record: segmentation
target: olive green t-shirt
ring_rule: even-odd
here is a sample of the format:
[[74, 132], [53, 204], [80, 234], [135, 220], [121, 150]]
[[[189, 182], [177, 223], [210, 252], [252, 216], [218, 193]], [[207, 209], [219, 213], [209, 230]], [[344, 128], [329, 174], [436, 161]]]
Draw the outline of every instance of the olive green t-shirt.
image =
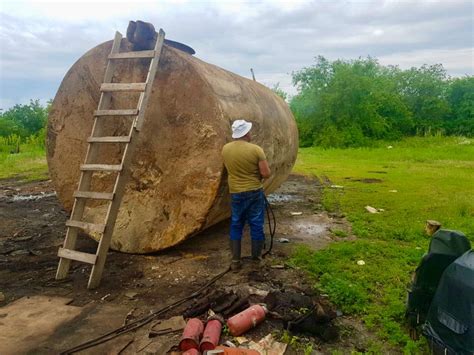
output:
[[261, 147], [243, 140], [235, 140], [223, 146], [222, 153], [223, 161], [228, 173], [228, 181], [230, 193], [235, 193], [255, 190], [262, 187], [261, 177], [259, 169], [259, 161], [265, 161], [266, 157]]

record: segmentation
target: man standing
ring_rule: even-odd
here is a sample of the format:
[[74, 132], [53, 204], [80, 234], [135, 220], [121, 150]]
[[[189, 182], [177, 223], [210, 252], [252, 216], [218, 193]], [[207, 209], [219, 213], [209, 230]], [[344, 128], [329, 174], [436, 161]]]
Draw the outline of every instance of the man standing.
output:
[[242, 120], [235, 120], [232, 125], [232, 137], [234, 141], [226, 144], [222, 150], [223, 161], [228, 173], [228, 183], [231, 196], [231, 205], [232, 213], [230, 231], [230, 238], [232, 254], [232, 260], [231, 269], [236, 270], [240, 269], [241, 245], [241, 239], [245, 222], [249, 223], [252, 242], [251, 246], [252, 252], [252, 259], [259, 260], [262, 252], [264, 241], [264, 223], [265, 203], [262, 180], [267, 178], [272, 174], [262, 148], [257, 145], [250, 143], [251, 139], [250, 131], [253, 123]]

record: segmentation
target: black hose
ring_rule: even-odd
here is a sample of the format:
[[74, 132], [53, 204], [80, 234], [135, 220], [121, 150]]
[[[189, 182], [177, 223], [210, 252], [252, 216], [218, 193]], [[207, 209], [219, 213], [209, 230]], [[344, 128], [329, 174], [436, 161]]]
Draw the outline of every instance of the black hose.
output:
[[[274, 236], [276, 231], [276, 219], [272, 208], [266, 196], [264, 194], [266, 212], [267, 214], [267, 219], [269, 228], [270, 238], [270, 245], [268, 249], [265, 253], [262, 254], [262, 258], [263, 258], [271, 252], [273, 245]], [[273, 222], [272, 224], [270, 217], [270, 214], [271, 214]]]
[[70, 349], [64, 351], [60, 353], [61, 355], [72, 354], [76, 352], [96, 346], [111, 340], [123, 334], [143, 326], [147, 324], [160, 315], [174, 308], [199, 295], [216, 281], [230, 271], [230, 267], [214, 277], [203, 286], [190, 295], [175, 302], [156, 311], [145, 317], [139, 319], [96, 338], [83, 343]]

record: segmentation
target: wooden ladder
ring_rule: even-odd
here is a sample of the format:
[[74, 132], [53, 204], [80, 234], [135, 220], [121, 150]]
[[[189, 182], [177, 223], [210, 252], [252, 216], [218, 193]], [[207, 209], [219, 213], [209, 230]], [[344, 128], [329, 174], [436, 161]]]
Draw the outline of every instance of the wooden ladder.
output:
[[[94, 121], [92, 131], [88, 141], [88, 147], [84, 163], [80, 166], [81, 174], [77, 190], [74, 194], [75, 199], [70, 218], [66, 223], [67, 231], [63, 246], [59, 248], [58, 255], [60, 259], [56, 275], [57, 280], [66, 278], [70, 267], [71, 260], [92, 264], [92, 269], [88, 283], [88, 289], [96, 288], [100, 282], [120, 205], [129, 173], [129, 166], [134, 149], [135, 137], [142, 128], [145, 112], [159, 63], [165, 35], [164, 31], [160, 29], [154, 50], [119, 52], [122, 36], [119, 32], [116, 32], [104, 77], [104, 81], [100, 88], [101, 95], [97, 109], [94, 114]], [[117, 60], [131, 59], [146, 58], [151, 59], [145, 83], [111, 83]], [[103, 126], [100, 119], [108, 116], [134, 117], [128, 136], [103, 136]], [[120, 164], [116, 165], [100, 164], [96, 163], [99, 145], [108, 143], [117, 143], [125, 145]], [[87, 199], [107, 201], [108, 207], [104, 224], [95, 224], [82, 221]], [[86, 253], [75, 250], [78, 230], [102, 234], [95, 254]], [[113, 92], [140, 92], [137, 109], [109, 109]], [[111, 193], [90, 191], [92, 178], [94, 172], [109, 172], [117, 174], [114, 187]]]

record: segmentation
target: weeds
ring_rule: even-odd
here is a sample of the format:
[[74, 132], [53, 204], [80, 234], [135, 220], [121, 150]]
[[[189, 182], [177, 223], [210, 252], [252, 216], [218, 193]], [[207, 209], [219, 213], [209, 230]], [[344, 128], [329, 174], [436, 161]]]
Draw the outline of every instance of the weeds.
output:
[[278, 334], [275, 334], [275, 337], [279, 339], [279, 341], [287, 344], [299, 353], [303, 353], [304, 355], [308, 355], [312, 354], [313, 350], [313, 344], [306, 339], [295, 336], [288, 332], [288, 331], [285, 330]]
[[331, 233], [340, 238], [346, 238], [348, 237], [348, 233], [342, 230], [334, 229], [330, 231], [332, 232]]

